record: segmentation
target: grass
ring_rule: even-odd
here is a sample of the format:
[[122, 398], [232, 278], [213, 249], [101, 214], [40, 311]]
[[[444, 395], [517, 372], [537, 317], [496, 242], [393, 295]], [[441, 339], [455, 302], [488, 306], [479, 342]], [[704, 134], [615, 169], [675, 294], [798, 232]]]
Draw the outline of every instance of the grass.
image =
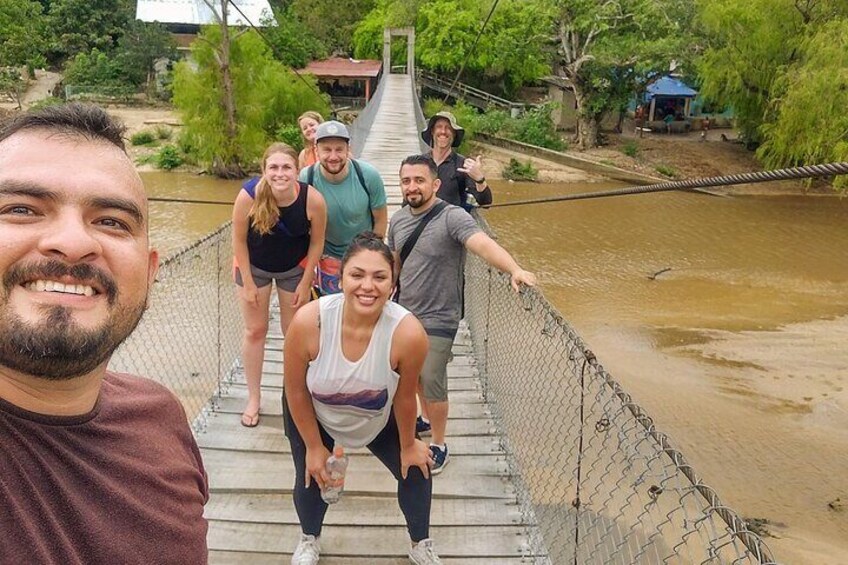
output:
[[149, 145], [153, 144], [156, 138], [153, 132], [146, 130], [141, 131], [137, 132], [131, 136], [130, 141], [133, 146], [140, 146]]
[[538, 177], [538, 172], [529, 160], [525, 163], [521, 163], [516, 158], [511, 158], [508, 164], [502, 171], [502, 176], [506, 179], [516, 181], [536, 181]]
[[173, 130], [171, 128], [164, 125], [157, 125], [154, 131], [156, 136], [160, 140], [170, 140], [173, 134]]
[[631, 140], [625, 143], [622, 147], [622, 152], [626, 155], [632, 158], [635, 158], [639, 150], [638, 142]]
[[657, 165], [655, 168], [656, 171], [662, 175], [672, 178], [676, 176], [677, 174], [676, 170], [670, 166], [662, 165]]

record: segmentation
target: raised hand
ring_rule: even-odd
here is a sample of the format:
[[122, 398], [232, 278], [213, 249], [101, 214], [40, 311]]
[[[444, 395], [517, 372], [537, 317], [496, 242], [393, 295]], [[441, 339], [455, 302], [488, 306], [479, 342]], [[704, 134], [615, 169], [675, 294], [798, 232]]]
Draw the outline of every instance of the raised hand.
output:
[[484, 179], [485, 176], [482, 169], [482, 156], [480, 154], [475, 158], [464, 158], [463, 166], [457, 169], [457, 171], [465, 173], [475, 182], [479, 182]]

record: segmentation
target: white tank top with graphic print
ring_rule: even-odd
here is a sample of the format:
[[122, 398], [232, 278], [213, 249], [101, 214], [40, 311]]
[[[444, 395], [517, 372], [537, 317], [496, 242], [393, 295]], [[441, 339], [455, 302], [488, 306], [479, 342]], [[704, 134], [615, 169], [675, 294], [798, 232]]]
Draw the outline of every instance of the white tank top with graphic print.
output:
[[338, 444], [351, 448], [367, 446], [387, 424], [400, 376], [391, 367], [390, 355], [393, 334], [401, 320], [411, 312], [393, 302], [387, 302], [379, 319], [364, 354], [354, 363], [343, 355], [341, 339], [344, 294], [335, 294], [319, 298], [320, 339], [318, 356], [308, 365], [306, 382], [318, 421]]

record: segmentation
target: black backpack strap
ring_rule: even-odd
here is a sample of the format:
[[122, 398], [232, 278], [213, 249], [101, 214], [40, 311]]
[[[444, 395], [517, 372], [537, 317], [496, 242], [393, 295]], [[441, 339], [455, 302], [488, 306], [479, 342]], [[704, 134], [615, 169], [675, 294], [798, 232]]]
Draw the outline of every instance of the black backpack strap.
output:
[[317, 163], [310, 166], [309, 169], [307, 177], [307, 184], [313, 186], [314, 186], [315, 168], [317, 165]]
[[[416, 227], [404, 243], [399, 253], [400, 262], [401, 268], [413, 249], [423, 231], [428, 223], [440, 213], [444, 209], [449, 205], [444, 201], [439, 201], [427, 212]], [[400, 277], [399, 274], [396, 283], [396, 289], [393, 300], [398, 302], [401, 290], [400, 285]]]
[[372, 210], [371, 205], [371, 194], [366, 183], [361, 167], [356, 159], [351, 158], [350, 162], [352, 165], [356, 175], [368, 198], [369, 213], [371, 217], [372, 229], [373, 229], [375, 225], [375, 221]]

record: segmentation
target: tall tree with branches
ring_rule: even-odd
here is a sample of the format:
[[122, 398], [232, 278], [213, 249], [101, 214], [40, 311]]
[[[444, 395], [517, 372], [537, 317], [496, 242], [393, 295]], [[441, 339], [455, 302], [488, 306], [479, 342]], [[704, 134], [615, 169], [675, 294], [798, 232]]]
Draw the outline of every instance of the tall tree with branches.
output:
[[684, 0], [555, 0], [552, 7], [555, 11], [553, 19], [553, 37], [555, 49], [554, 67], [573, 91], [577, 108], [577, 122], [576, 141], [579, 147], [585, 149], [598, 145], [600, 123], [606, 113], [618, 109], [649, 82], [668, 70], [671, 62], [688, 59], [691, 48], [690, 33], [694, 11], [691, 1]]
[[[238, 136], [236, 116], [236, 108], [230, 62], [231, 43], [233, 39], [229, 25], [229, 0], [202, 0], [214, 15], [220, 29], [220, 41], [215, 44], [210, 44], [213, 50], [214, 58], [220, 72], [221, 101], [225, 111], [225, 138], [229, 144], [235, 143]], [[238, 151], [232, 150], [224, 152], [213, 164], [213, 172], [218, 176], [226, 178], [239, 178], [245, 176], [244, 165], [237, 160], [228, 159], [238, 155]], [[243, 33], [246, 29], [235, 33], [235, 37]], [[201, 35], [199, 39], [206, 40]]]

